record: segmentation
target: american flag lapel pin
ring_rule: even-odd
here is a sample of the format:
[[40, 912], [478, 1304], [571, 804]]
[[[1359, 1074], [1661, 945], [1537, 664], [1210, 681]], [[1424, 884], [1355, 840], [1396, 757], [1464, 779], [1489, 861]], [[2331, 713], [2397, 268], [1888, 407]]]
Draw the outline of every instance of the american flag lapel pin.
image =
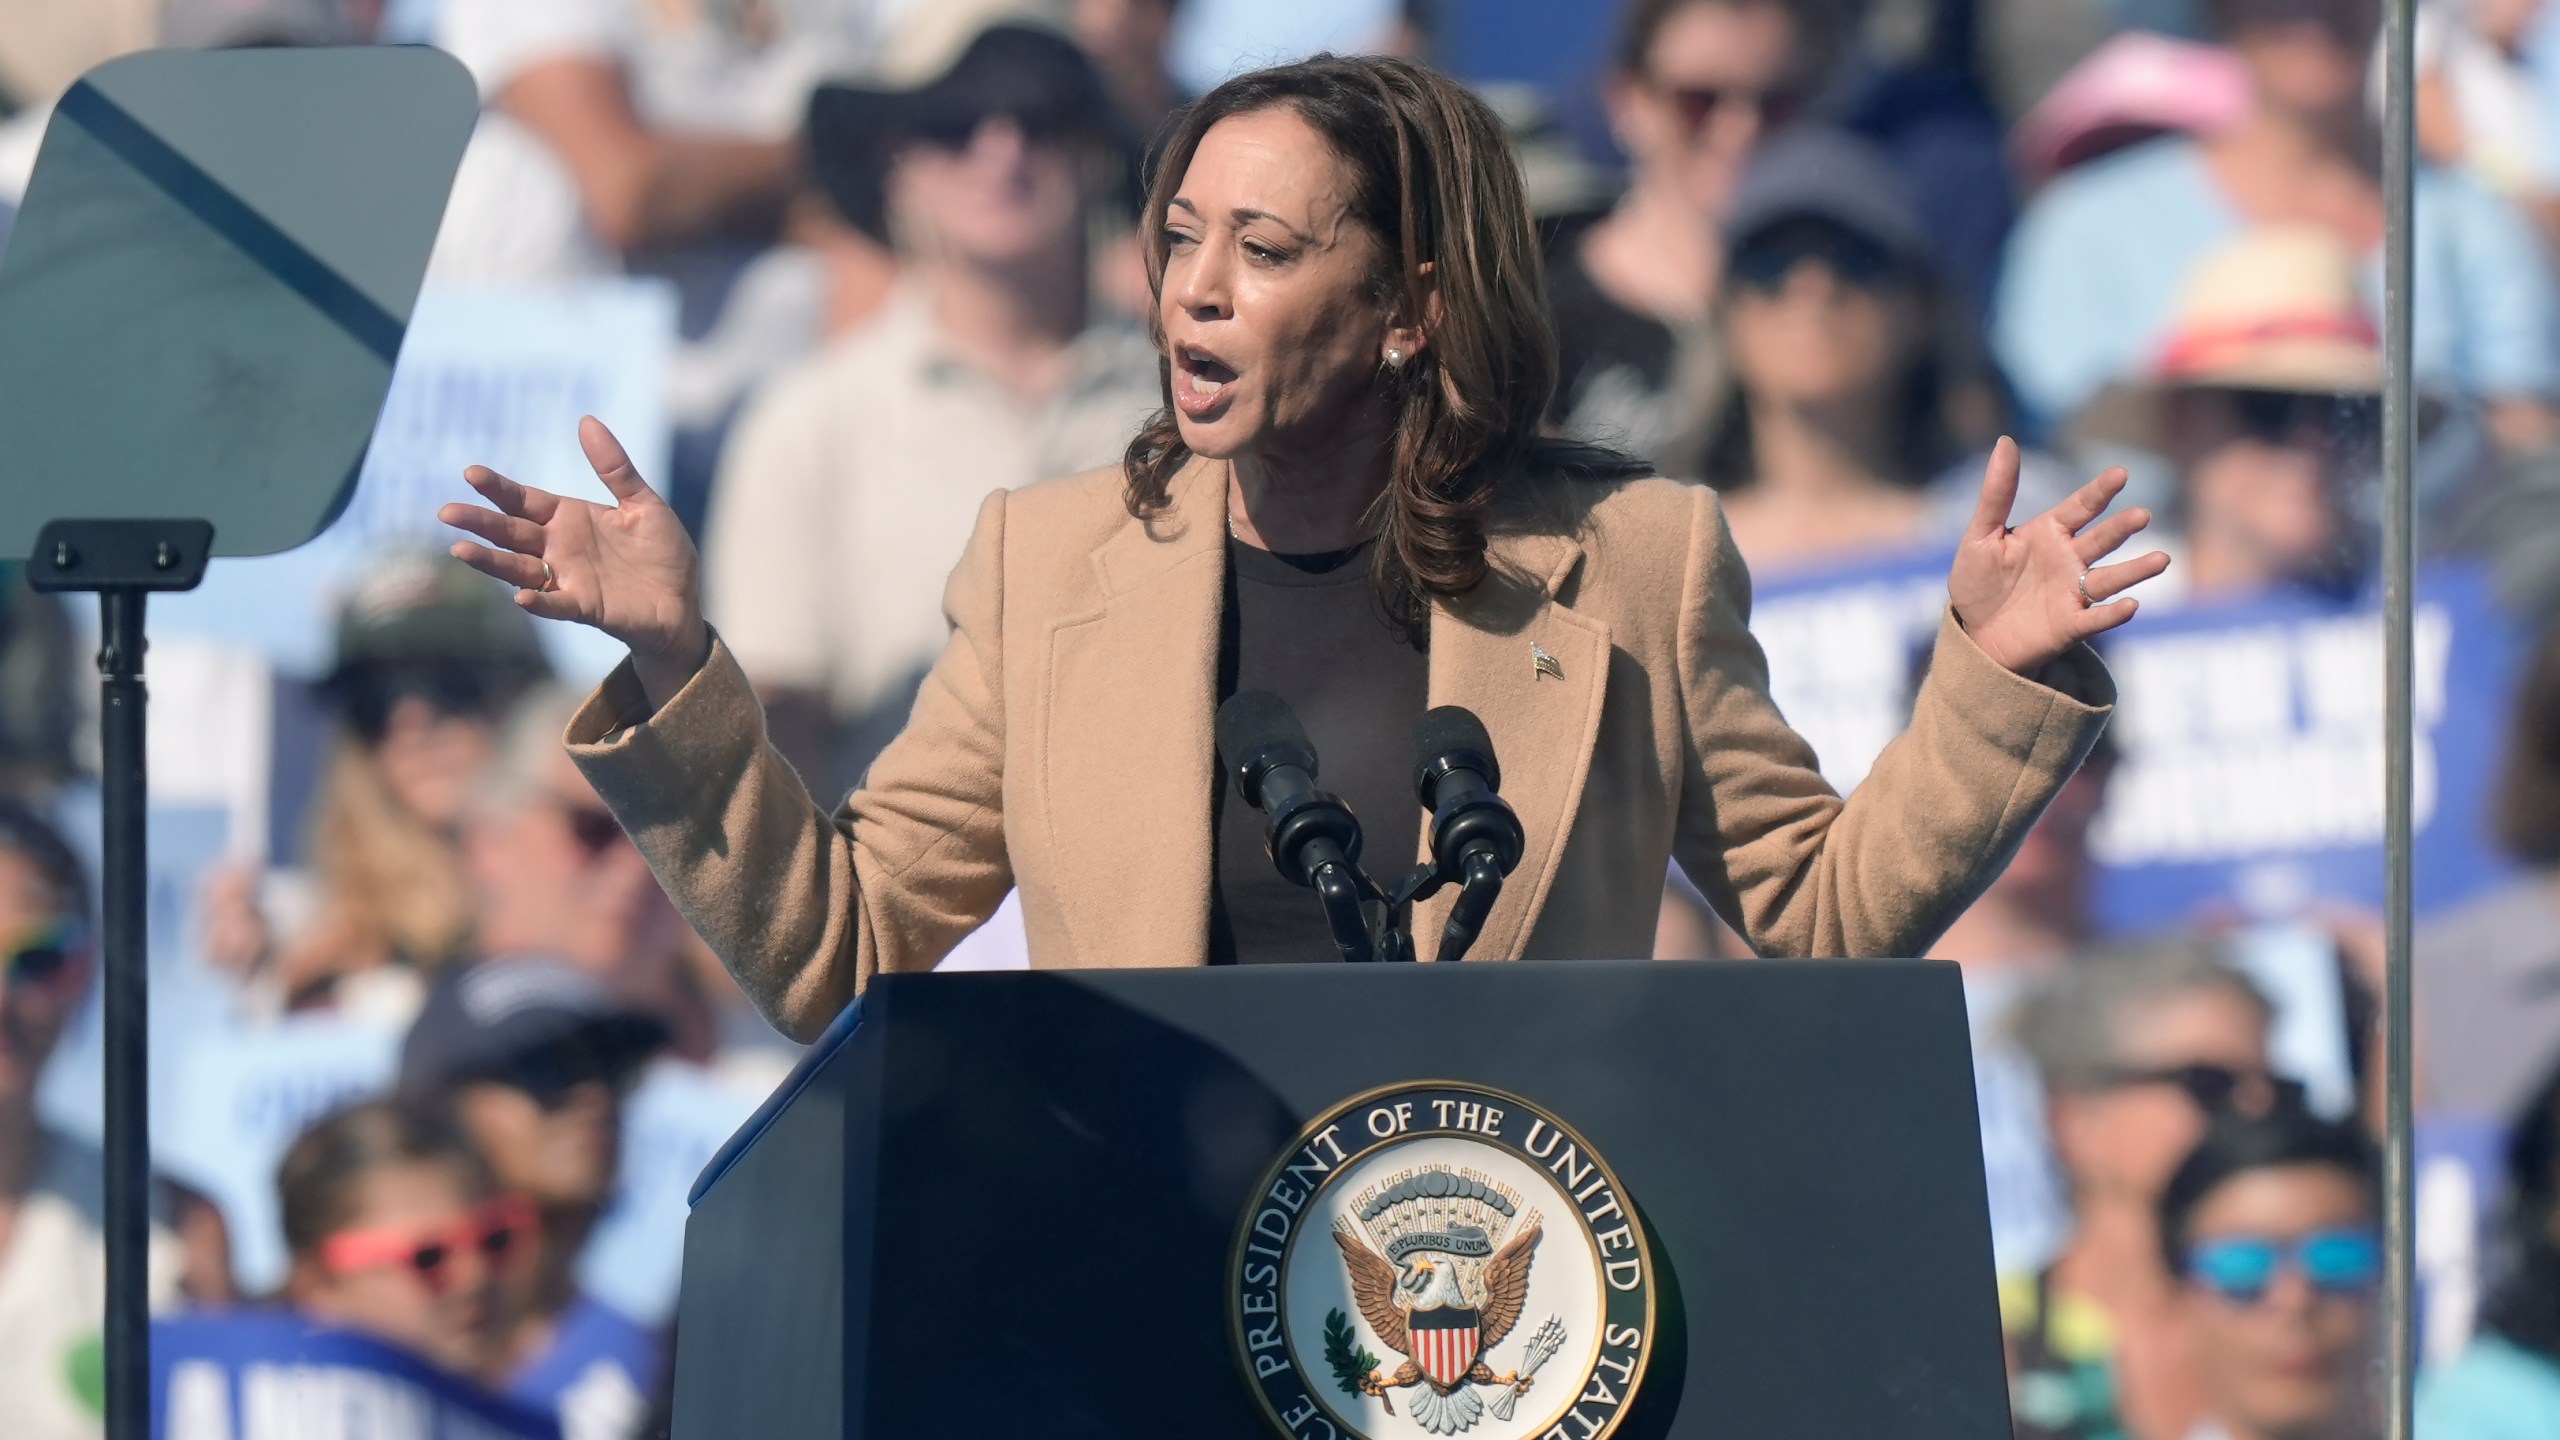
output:
[[1564, 677], [1561, 667], [1554, 657], [1534, 640], [1531, 646], [1534, 677], [1539, 678], [1551, 677], [1561, 681]]

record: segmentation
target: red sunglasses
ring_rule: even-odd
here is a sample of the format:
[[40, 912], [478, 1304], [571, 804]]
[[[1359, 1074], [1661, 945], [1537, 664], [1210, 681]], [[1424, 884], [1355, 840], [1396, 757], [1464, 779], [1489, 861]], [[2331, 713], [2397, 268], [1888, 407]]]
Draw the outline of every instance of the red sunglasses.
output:
[[441, 1294], [453, 1284], [456, 1258], [466, 1253], [491, 1266], [501, 1265], [520, 1248], [535, 1221], [532, 1201], [518, 1194], [491, 1199], [468, 1213], [442, 1224], [350, 1230], [331, 1235], [322, 1242], [318, 1255], [325, 1267], [340, 1272], [382, 1267], [402, 1268], [415, 1275], [430, 1292]]

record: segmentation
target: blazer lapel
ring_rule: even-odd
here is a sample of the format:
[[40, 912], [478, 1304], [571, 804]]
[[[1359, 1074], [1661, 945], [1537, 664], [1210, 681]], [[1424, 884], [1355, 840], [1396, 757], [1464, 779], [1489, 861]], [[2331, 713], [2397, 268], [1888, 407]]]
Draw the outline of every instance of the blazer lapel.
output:
[[1212, 876], [1211, 802], [1218, 782], [1213, 731], [1225, 562], [1225, 465], [1195, 459], [1173, 481], [1170, 507], [1149, 522], [1124, 525], [1092, 555], [1103, 609], [1057, 622], [1049, 635], [1050, 688], [1043, 761], [1050, 854], [1076, 965], [1112, 967], [1205, 965]]
[[[1544, 903], [1577, 812], [1600, 725], [1612, 639], [1608, 627], [1557, 602], [1584, 557], [1579, 543], [1564, 535], [1495, 535], [1490, 548], [1491, 574], [1463, 601], [1435, 609], [1430, 632], [1429, 704], [1465, 706], [1483, 719], [1501, 766], [1501, 792], [1522, 820], [1526, 841], [1523, 857], [1469, 954], [1475, 958], [1518, 959]], [[1436, 959], [1440, 933], [1456, 894], [1453, 887], [1417, 910], [1414, 925], [1418, 953]]]

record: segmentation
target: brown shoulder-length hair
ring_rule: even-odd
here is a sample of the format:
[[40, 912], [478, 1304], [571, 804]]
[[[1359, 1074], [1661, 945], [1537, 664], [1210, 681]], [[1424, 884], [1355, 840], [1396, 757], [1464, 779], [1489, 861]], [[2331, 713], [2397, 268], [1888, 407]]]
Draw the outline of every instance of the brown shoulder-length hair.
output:
[[[1540, 256], [1518, 163], [1501, 123], [1488, 106], [1458, 83], [1426, 66], [1395, 58], [1322, 56], [1231, 78], [1180, 113], [1153, 158], [1142, 226], [1151, 294], [1150, 331], [1161, 353], [1165, 347], [1160, 304], [1168, 251], [1161, 222], [1205, 133], [1225, 118], [1287, 106], [1319, 133], [1349, 173], [1353, 216], [1378, 239], [1373, 295], [1382, 308], [1417, 318], [1430, 340], [1413, 362], [1377, 375], [1396, 409], [1389, 482], [1370, 519], [1379, 540], [1373, 569], [1387, 612], [1419, 640], [1433, 600], [1464, 595], [1486, 575], [1485, 517], [1501, 478], [1544, 461], [1571, 468], [1588, 451], [1542, 439], [1538, 426], [1557, 378], [1556, 346], [1545, 302]], [[1169, 359], [1159, 361], [1164, 405], [1131, 442], [1124, 461], [1129, 512], [1143, 521], [1167, 508], [1171, 479], [1192, 458], [1175, 425]]]

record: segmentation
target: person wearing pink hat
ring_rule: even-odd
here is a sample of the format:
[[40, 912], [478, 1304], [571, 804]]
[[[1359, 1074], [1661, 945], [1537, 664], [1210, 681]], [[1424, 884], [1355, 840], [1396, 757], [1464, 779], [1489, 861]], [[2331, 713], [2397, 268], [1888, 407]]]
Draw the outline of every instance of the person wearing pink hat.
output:
[[2129, 31], [2112, 38], [2072, 68], [2018, 122], [2011, 139], [2013, 159], [2025, 185], [2039, 187], [2068, 170], [2143, 141], [2169, 135], [2206, 136], [2244, 120], [2251, 106], [2249, 76], [2240, 59], [2221, 47], [2140, 31]]
[[[2181, 283], [2198, 258], [2256, 225], [2289, 224], [2321, 228], [2351, 248], [2363, 294], [2378, 299], [2385, 218], [2378, 173], [2378, 148], [2365, 97], [2365, 70], [2379, 27], [2378, 0], [2214, 0], [2217, 33], [2247, 70], [2256, 103], [2245, 119], [2203, 138], [2171, 137], [2141, 145], [2064, 174], [2031, 203], [2013, 239], [1994, 315], [1994, 350], [2032, 416], [2060, 423], [2109, 383], [2140, 374], [2175, 325]], [[2493, 432], [2509, 449], [2531, 449], [2553, 438], [2551, 399], [2560, 392], [2560, 307], [2544, 252], [2515, 208], [2461, 175], [2426, 168], [2417, 178], [2415, 362], [2419, 380], [2440, 393], [2482, 401]]]

